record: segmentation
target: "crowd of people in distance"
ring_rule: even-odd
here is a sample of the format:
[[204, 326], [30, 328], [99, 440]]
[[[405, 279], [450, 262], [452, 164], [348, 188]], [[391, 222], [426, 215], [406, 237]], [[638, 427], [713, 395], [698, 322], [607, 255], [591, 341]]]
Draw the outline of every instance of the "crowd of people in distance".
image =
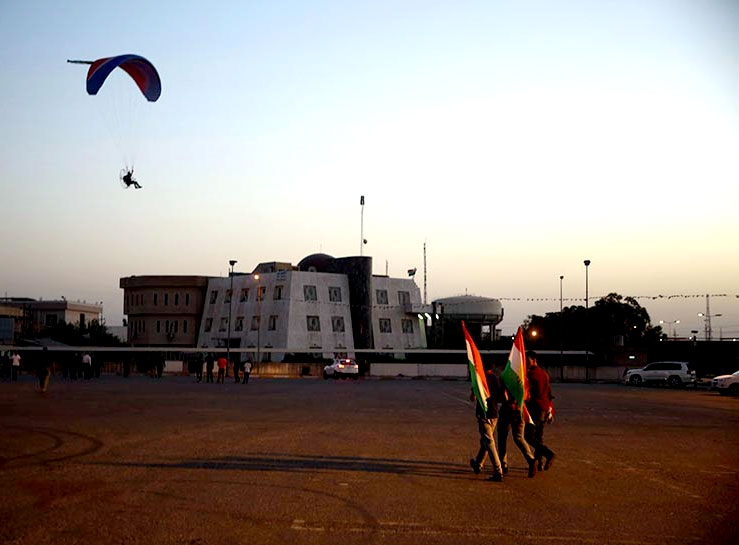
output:
[[[538, 365], [535, 351], [527, 351], [526, 356], [526, 376], [529, 388], [524, 407], [519, 407], [514, 398], [491, 368], [487, 368], [485, 372], [490, 396], [487, 400], [487, 412], [479, 403], [475, 402], [480, 444], [477, 454], [469, 462], [474, 474], [480, 474], [487, 459], [492, 464], [492, 474], [487, 480], [501, 482], [509, 467], [508, 463], [507, 442], [509, 434], [526, 461], [529, 479], [536, 476], [537, 472], [551, 468], [555, 458], [554, 452], [544, 444], [544, 428], [546, 424], [553, 422], [554, 412], [550, 378], [547, 372]], [[470, 397], [472, 401], [476, 400], [473, 392]]]
[[[195, 374], [197, 383], [203, 382], [203, 370], [206, 370], [205, 383], [214, 383], [214, 371], [217, 365], [217, 376], [216, 383], [225, 383], [228, 366], [228, 361], [225, 355], [217, 356], [211, 352], [206, 355], [198, 354], [196, 359], [190, 362], [188, 371]], [[234, 383], [248, 384], [252, 368], [252, 363], [248, 360], [242, 362], [237, 359], [232, 362], [233, 370]]]

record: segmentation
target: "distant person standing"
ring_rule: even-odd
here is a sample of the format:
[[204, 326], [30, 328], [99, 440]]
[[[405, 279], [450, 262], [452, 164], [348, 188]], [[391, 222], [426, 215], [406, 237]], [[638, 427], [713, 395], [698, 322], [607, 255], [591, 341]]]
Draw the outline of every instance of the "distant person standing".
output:
[[554, 452], [543, 443], [544, 426], [553, 421], [553, 399], [549, 374], [538, 365], [536, 353], [532, 349], [526, 352], [527, 362], [527, 377], [529, 385], [529, 398], [525, 403], [534, 424], [526, 424], [525, 431], [525, 439], [533, 447], [539, 470], [548, 470], [552, 465], [555, 456]]
[[17, 381], [19, 376], [20, 368], [21, 357], [17, 351], [14, 351], [11, 357], [11, 381]]
[[233, 364], [234, 380], [237, 385], [240, 381], [239, 375], [240, 369], [240, 362], [238, 356], [234, 360]]
[[243, 369], [243, 377], [242, 384], [247, 384], [249, 381], [250, 376], [252, 368], [252, 364], [248, 359], [244, 362]]
[[39, 391], [44, 394], [47, 391], [50, 378], [52, 364], [52, 360], [47, 347], [43, 347], [42, 351], [38, 360], [36, 372], [39, 383]]
[[208, 353], [206, 360], [206, 383], [213, 383], [213, 378], [214, 365], [215, 361], [213, 353]]
[[205, 360], [202, 352], [198, 352], [198, 354], [195, 360], [195, 378], [198, 380], [195, 382], [203, 382], [203, 365], [205, 364]]
[[89, 380], [92, 376], [92, 359], [89, 353], [85, 352], [82, 357], [82, 372], [84, 376], [85, 380]]
[[225, 381], [225, 374], [227, 366], [227, 361], [225, 357], [222, 356], [217, 359], [218, 370], [217, 383], [223, 384]]

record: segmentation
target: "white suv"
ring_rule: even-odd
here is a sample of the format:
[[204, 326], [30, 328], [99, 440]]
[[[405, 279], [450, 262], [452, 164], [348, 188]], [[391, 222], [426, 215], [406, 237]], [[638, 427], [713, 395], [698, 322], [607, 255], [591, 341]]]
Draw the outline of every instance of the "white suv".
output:
[[624, 383], [638, 386], [644, 383], [660, 383], [667, 384], [673, 387], [683, 386], [687, 384], [696, 384], [696, 378], [695, 371], [691, 370], [687, 362], [664, 361], [651, 363], [639, 369], [630, 369], [625, 371], [623, 378]]
[[735, 395], [739, 394], [739, 370], [730, 375], [721, 375], [713, 378], [711, 384], [711, 389], [717, 391], [722, 395]]

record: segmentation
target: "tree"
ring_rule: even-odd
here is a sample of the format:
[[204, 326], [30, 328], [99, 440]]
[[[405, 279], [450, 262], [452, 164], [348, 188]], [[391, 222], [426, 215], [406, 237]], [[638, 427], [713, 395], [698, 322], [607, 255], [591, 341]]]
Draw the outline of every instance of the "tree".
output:
[[[544, 316], [530, 315], [523, 324], [529, 332], [527, 343], [530, 347], [555, 350], [560, 348], [580, 350], [589, 349], [596, 352], [601, 352], [616, 346], [623, 346], [633, 348], [645, 348], [658, 341], [663, 333], [660, 326], [652, 326], [648, 312], [632, 297], [624, 297], [615, 293], [611, 293], [595, 302], [594, 306], [587, 309], [582, 306], [572, 306], [564, 308], [561, 312], [548, 313]], [[537, 335], [531, 335], [535, 330]]]
[[84, 326], [77, 325], [64, 322], [60, 322], [52, 326], [44, 328], [39, 334], [35, 335], [40, 338], [50, 338], [55, 341], [72, 346], [126, 346], [116, 336], [109, 333], [105, 325], [93, 319], [88, 325]]

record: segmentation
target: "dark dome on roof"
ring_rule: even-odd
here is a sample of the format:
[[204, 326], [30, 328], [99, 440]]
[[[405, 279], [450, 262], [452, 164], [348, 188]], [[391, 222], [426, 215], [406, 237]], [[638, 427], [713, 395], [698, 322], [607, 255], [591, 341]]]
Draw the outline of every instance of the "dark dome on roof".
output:
[[298, 263], [297, 268], [301, 271], [324, 272], [333, 272], [335, 265], [335, 258], [329, 255], [321, 253], [316, 253], [305, 257]]

